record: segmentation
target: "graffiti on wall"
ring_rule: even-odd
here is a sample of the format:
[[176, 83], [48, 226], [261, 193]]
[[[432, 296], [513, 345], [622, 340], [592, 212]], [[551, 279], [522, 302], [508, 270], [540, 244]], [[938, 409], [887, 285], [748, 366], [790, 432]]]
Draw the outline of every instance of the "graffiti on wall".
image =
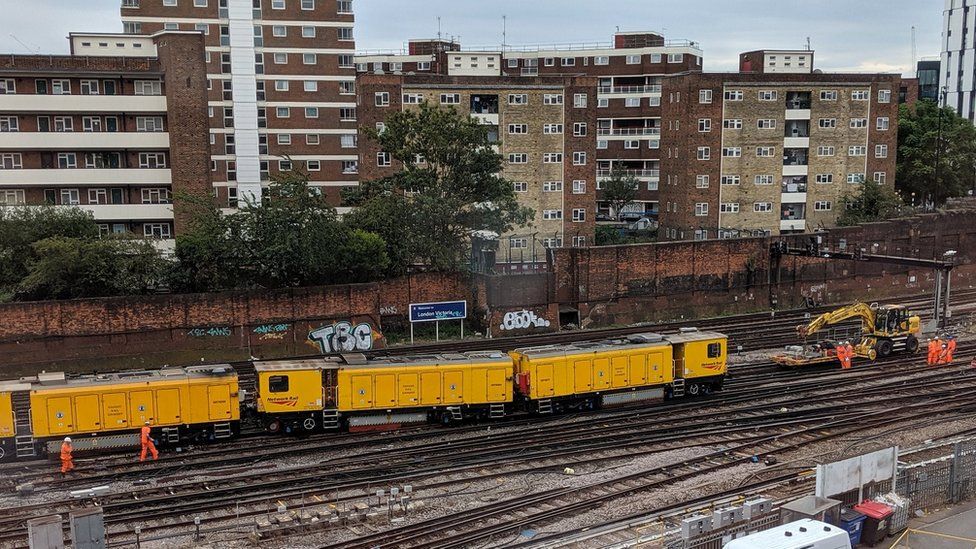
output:
[[205, 327], [201, 328], [195, 328], [187, 330], [186, 336], [199, 338], [206, 337], [228, 337], [232, 335], [232, 329], [229, 327]]
[[365, 351], [371, 350], [375, 341], [381, 337], [380, 333], [368, 323], [364, 322], [356, 324], [346, 321], [341, 321], [334, 324], [323, 326], [309, 332], [308, 338], [311, 343], [316, 344], [322, 353], [331, 353]]
[[254, 327], [252, 332], [257, 335], [259, 340], [284, 340], [286, 334], [291, 327], [291, 324], [287, 323], [279, 323], [277, 324], [267, 324]]
[[537, 315], [534, 311], [524, 310], [509, 312], [504, 315], [500, 329], [504, 331], [532, 328], [545, 328], [550, 326], [550, 322], [544, 318]]

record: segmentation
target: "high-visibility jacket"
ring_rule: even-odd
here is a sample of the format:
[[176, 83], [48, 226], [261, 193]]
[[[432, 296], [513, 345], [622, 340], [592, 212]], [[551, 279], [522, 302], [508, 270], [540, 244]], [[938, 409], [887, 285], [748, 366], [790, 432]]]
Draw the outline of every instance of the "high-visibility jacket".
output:
[[148, 444], [150, 440], [150, 435], [151, 429], [149, 425], [144, 425], [141, 430], [141, 435], [140, 440], [143, 445]]
[[60, 456], [61, 460], [71, 460], [73, 448], [70, 442], [63, 442], [61, 446], [60, 452]]

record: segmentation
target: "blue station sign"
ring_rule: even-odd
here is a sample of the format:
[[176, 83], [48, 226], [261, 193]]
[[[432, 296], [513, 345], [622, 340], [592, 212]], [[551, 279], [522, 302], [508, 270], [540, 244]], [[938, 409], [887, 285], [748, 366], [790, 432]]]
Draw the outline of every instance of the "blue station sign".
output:
[[446, 320], [458, 320], [466, 318], [467, 312], [466, 301], [452, 301], [450, 302], [418, 303], [409, 305], [409, 316], [411, 322], [428, 322]]

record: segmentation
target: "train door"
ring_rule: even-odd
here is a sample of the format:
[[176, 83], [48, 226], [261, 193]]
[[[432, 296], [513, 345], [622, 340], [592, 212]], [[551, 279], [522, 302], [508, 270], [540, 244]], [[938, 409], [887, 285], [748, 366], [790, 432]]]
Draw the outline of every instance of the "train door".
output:
[[640, 386], [647, 385], [648, 381], [648, 375], [646, 363], [646, 355], [642, 353], [636, 353], [629, 356], [630, 374], [630, 378], [631, 386]]
[[419, 403], [419, 378], [418, 374], [413, 373], [409, 374], [399, 374], [397, 377], [399, 394], [398, 401], [400, 406], [417, 406]]
[[441, 376], [439, 372], [421, 373], [421, 404], [426, 405], [436, 405], [441, 403]]
[[129, 393], [130, 413], [130, 419], [133, 425], [141, 426], [147, 421], [152, 423], [155, 419], [153, 402], [152, 397], [152, 391], [134, 391]]
[[549, 363], [547, 364], [539, 364], [536, 368], [536, 377], [534, 380], [530, 379], [530, 383], [532, 383], [535, 388], [538, 398], [547, 398], [555, 395], [553, 372], [553, 365]]
[[74, 398], [74, 407], [77, 417], [77, 431], [82, 432], [92, 432], [102, 430], [101, 415], [98, 395], [82, 395]]
[[604, 358], [600, 359], [594, 360], [593, 377], [593, 384], [592, 386], [594, 390], [604, 390], [609, 389], [611, 384], [610, 365], [609, 359]]
[[656, 351], [646, 354], [647, 364], [647, 370], [648, 382], [651, 384], [665, 383], [664, 353]]
[[226, 385], [214, 385], [208, 387], [208, 405], [209, 419], [214, 420], [229, 419], [233, 417], [232, 412], [232, 407], [236, 404], [231, 400], [230, 393], [230, 387]]
[[397, 403], [396, 394], [396, 376], [393, 374], [379, 374], [374, 377], [375, 389], [374, 402], [376, 407], [380, 408], [391, 407], [395, 407]]
[[73, 416], [70, 397], [47, 398], [48, 425], [52, 434], [56, 434], [71, 433], [74, 429], [73, 420]]
[[[445, 372], [443, 381], [444, 385], [444, 404], [459, 404], [464, 402], [463, 397], [463, 372], [457, 371]], [[489, 373], [489, 379], [488, 390], [490, 395], [492, 387], [490, 380], [490, 370]]]
[[102, 395], [102, 417], [105, 429], [123, 429], [128, 427], [129, 423], [126, 408], [126, 398], [124, 394], [120, 393], [110, 393]]
[[501, 368], [496, 368], [487, 370], [487, 400], [490, 402], [503, 402], [508, 400], [508, 389], [510, 382], [505, 369]]
[[616, 356], [611, 359], [612, 377], [612, 386], [615, 388], [621, 388], [629, 386], [630, 380], [630, 375], [628, 365], [628, 361], [626, 356]]
[[373, 407], [372, 376], [368, 375], [355, 375], [351, 377], [352, 400], [352, 407], [355, 409], [365, 409]]
[[575, 393], [585, 393], [590, 391], [592, 387], [592, 363], [588, 360], [580, 360], [574, 362], [574, 387]]
[[[163, 425], [175, 425], [181, 423], [181, 402], [179, 389], [173, 388], [171, 389], [163, 389], [156, 391], [156, 405], [157, 409], [156, 424]], [[212, 401], [212, 399], [208, 399], [208, 403]], [[211, 419], [221, 419], [215, 418], [211, 417]]]

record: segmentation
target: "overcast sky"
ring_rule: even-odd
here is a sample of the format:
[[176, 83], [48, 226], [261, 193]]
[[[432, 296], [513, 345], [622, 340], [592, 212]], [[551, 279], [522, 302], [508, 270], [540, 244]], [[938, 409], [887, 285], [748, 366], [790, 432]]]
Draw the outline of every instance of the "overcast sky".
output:
[[[507, 15], [508, 44], [536, 44], [590, 42], [608, 42], [618, 25], [621, 31], [655, 30], [671, 38], [696, 40], [704, 50], [705, 71], [735, 70], [738, 52], [763, 48], [801, 48], [808, 37], [817, 53], [816, 66], [827, 71], [871, 71], [910, 72], [912, 26], [916, 27], [919, 57], [939, 54], [942, 2], [935, 0], [499, 0], [355, 0], [357, 49], [399, 48], [409, 38], [437, 36], [439, 14], [443, 34], [458, 36], [467, 45], [493, 45], [502, 42], [502, 14]], [[0, 52], [27, 53], [29, 49], [48, 53], [67, 53], [66, 33], [74, 31], [121, 31], [118, 0], [0, 0]], [[26, 49], [14, 37], [28, 44]]]

